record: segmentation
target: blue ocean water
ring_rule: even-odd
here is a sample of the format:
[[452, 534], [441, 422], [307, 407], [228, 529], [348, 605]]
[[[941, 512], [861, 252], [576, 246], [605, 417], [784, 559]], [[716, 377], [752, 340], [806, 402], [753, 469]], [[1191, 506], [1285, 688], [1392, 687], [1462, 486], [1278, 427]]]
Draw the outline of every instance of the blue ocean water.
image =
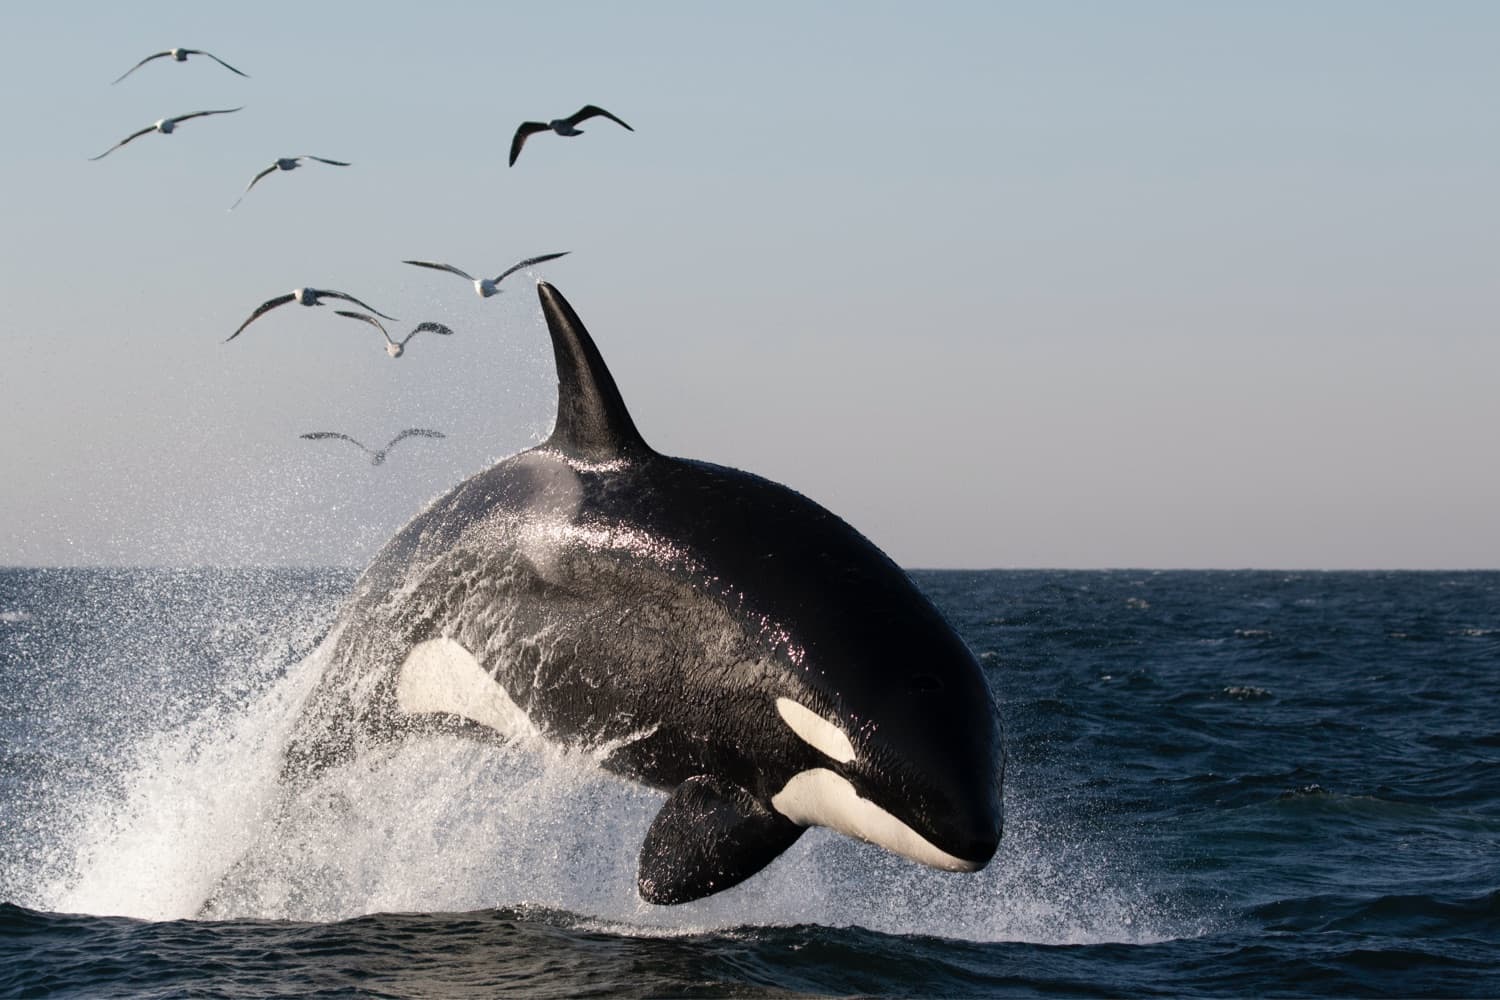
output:
[[316, 649], [353, 577], [346, 572], [0, 570], [0, 996], [195, 996], [982, 995], [1500, 996], [1500, 573], [924, 572], [913, 574], [979, 654], [1000, 701], [1009, 754], [1006, 839], [990, 868], [970, 876], [935, 872], [818, 830], [764, 872], [722, 896], [679, 908], [650, 908], [634, 897], [634, 854], [661, 796], [606, 775], [568, 752], [431, 737], [352, 767], [316, 797], [287, 802], [275, 785], [280, 741], [320, 664]]

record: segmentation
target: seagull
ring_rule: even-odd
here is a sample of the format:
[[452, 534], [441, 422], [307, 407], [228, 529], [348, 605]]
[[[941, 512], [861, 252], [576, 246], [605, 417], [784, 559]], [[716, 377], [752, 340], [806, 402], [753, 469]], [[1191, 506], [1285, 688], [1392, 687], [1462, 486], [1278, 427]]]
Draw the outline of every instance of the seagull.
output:
[[303, 160], [311, 160], [325, 164], [343, 167], [352, 165], [348, 162], [335, 160], [304, 154], [295, 156], [278, 158], [273, 164], [256, 174], [243, 193], [229, 209], [233, 211], [259, 180], [278, 170], [285, 171], [291, 171], [298, 168]]
[[402, 440], [411, 437], [445, 438], [444, 433], [434, 430], [412, 428], [401, 431], [382, 449], [374, 452], [350, 436], [336, 432], [311, 432], [300, 435], [301, 439], [314, 440], [337, 439], [349, 441], [371, 456], [371, 466], [377, 466], [383, 463], [389, 450]]
[[124, 74], [111, 83], [117, 84], [145, 64], [156, 59], [169, 56], [178, 62], [186, 62], [188, 55], [202, 55], [207, 56], [238, 75], [248, 78], [248, 74], [244, 73], [210, 53], [200, 50], [179, 47], [156, 53], [143, 59]]
[[321, 298], [335, 298], [353, 303], [386, 319], [396, 319], [381, 312], [354, 297], [341, 292], [303, 287], [296, 289], [290, 293], [270, 299], [260, 305], [240, 327], [226, 339], [225, 343], [234, 339], [252, 322], [270, 310], [293, 301], [305, 306], [321, 306]]
[[399, 358], [404, 352], [406, 343], [419, 332], [429, 332], [446, 336], [454, 334], [450, 327], [434, 322], [423, 322], [416, 327], [400, 342], [393, 341], [383, 325], [374, 316], [352, 311], [336, 310], [337, 315], [366, 322], [379, 329], [387, 340], [386, 353], [393, 358]]
[[448, 264], [405, 259], [403, 263], [452, 273], [472, 282], [477, 294], [482, 297], [490, 297], [500, 292], [498, 285], [506, 277], [519, 270], [566, 255], [571, 252], [563, 252], [546, 254], [526, 259], [515, 264], [493, 279], [483, 278], [478, 279], [458, 268]]
[[562, 136], [575, 136], [583, 133], [576, 126], [587, 119], [598, 116], [606, 117], [630, 131], [635, 131], [627, 123], [605, 110], [593, 105], [586, 105], [577, 112], [566, 118], [553, 120], [548, 123], [530, 121], [524, 122], [518, 127], [512, 142], [509, 160], [510, 167], [514, 165], [528, 136], [536, 132], [551, 130]]
[[180, 122], [203, 116], [238, 112], [241, 108], [201, 111], [188, 114], [165, 118], [135, 132], [97, 156], [88, 158], [92, 161], [100, 160], [115, 150], [131, 142], [139, 137], [154, 131], [164, 134], [171, 134]]

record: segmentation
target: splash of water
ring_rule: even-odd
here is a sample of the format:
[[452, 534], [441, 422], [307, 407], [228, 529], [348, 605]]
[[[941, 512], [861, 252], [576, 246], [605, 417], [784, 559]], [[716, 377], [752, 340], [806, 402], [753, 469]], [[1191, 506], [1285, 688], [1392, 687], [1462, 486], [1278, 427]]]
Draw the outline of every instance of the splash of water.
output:
[[279, 792], [277, 778], [281, 752], [297, 710], [326, 661], [331, 645], [326, 642], [296, 668], [240, 708], [212, 708], [184, 728], [151, 735], [136, 748], [121, 790], [94, 803], [79, 832], [72, 868], [54, 877], [42, 893], [46, 908], [61, 912], [112, 914], [160, 920], [192, 917], [225, 871], [246, 851], [273, 811]]
[[303, 788], [285, 789], [277, 782], [283, 747], [304, 700], [324, 668], [335, 637], [236, 708], [207, 712], [183, 728], [155, 735], [140, 745], [118, 794], [102, 797], [81, 829], [71, 863], [38, 890], [40, 908], [161, 920], [235, 917], [327, 921], [373, 912], [454, 912], [520, 904], [573, 912], [615, 933], [686, 934], [734, 927], [810, 923], [974, 940], [1050, 943], [1147, 942], [1182, 936], [1185, 930], [1084, 839], [1068, 843], [1011, 802], [1011, 820], [999, 854], [983, 873], [955, 875], [930, 870], [822, 830], [812, 830], [770, 868], [727, 892], [680, 907], [655, 907], [641, 901], [635, 891], [636, 853], [663, 796], [600, 770], [593, 756], [539, 741], [503, 745], [451, 735], [423, 736], [331, 769]]

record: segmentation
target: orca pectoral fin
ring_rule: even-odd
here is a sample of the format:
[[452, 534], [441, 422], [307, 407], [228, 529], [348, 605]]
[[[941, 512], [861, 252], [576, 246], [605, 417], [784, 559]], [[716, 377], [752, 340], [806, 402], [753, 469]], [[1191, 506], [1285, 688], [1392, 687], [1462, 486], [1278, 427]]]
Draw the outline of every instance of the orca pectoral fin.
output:
[[676, 789], [655, 818], [641, 848], [638, 872], [638, 891], [645, 901], [659, 905], [679, 904], [704, 897], [734, 886], [762, 869], [793, 844], [806, 829], [768, 808], [743, 788], [701, 774], [686, 780]]

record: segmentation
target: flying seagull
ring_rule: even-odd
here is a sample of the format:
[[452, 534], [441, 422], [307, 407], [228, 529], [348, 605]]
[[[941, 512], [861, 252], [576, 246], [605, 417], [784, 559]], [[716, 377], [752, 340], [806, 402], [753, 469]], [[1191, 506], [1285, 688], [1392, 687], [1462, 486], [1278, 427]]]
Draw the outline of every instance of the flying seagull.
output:
[[530, 121], [522, 123], [515, 133], [511, 147], [509, 161], [510, 166], [514, 165], [528, 136], [537, 132], [550, 130], [561, 136], [575, 136], [583, 133], [575, 126], [588, 119], [598, 116], [605, 117], [631, 131], [635, 131], [627, 123], [605, 110], [593, 105], [586, 105], [577, 112], [566, 118], [553, 120], [548, 123]]
[[234, 339], [252, 322], [270, 310], [294, 301], [305, 306], [321, 306], [323, 298], [335, 298], [353, 303], [386, 319], [396, 319], [381, 312], [354, 297], [341, 292], [303, 287], [296, 289], [290, 293], [270, 299], [260, 305], [238, 329], [226, 339], [225, 343]]
[[499, 285], [504, 278], [519, 270], [566, 255], [571, 252], [563, 252], [546, 254], [526, 259], [513, 265], [494, 278], [476, 278], [464, 271], [449, 264], [404, 259], [403, 263], [452, 273], [472, 282], [477, 294], [482, 297], [490, 297], [500, 292]]
[[151, 125], [136, 131], [97, 156], [90, 157], [90, 161], [99, 160], [115, 150], [131, 142], [135, 139], [154, 131], [163, 134], [171, 134], [180, 122], [203, 116], [237, 112], [243, 108], [208, 110], [161, 119]]
[[185, 62], [190, 55], [203, 55], [208, 57], [238, 75], [248, 78], [248, 74], [244, 73], [210, 53], [200, 50], [178, 47], [153, 54], [145, 58], [111, 83], [117, 84], [142, 66], [153, 60], [169, 56], [177, 62]]
[[399, 358], [404, 352], [406, 343], [419, 332], [429, 332], [446, 336], [454, 334], [450, 327], [434, 322], [422, 322], [399, 342], [394, 341], [379, 320], [371, 315], [352, 311], [336, 310], [337, 315], [369, 323], [381, 331], [387, 341], [386, 352], [391, 358]]
[[295, 156], [279, 158], [271, 165], [255, 175], [242, 194], [230, 208], [231, 211], [236, 207], [256, 184], [259, 180], [276, 171], [291, 171], [298, 168], [303, 160], [311, 160], [325, 164], [343, 167], [352, 165], [348, 162], [334, 160], [305, 154]]
[[434, 430], [412, 428], [401, 431], [382, 449], [374, 452], [350, 436], [336, 432], [311, 432], [300, 435], [301, 439], [314, 440], [337, 439], [349, 441], [371, 456], [371, 465], [377, 466], [383, 463], [389, 450], [402, 440], [411, 437], [445, 438], [444, 433]]

